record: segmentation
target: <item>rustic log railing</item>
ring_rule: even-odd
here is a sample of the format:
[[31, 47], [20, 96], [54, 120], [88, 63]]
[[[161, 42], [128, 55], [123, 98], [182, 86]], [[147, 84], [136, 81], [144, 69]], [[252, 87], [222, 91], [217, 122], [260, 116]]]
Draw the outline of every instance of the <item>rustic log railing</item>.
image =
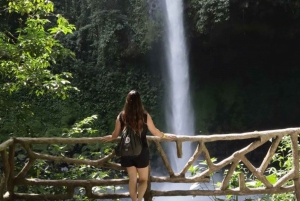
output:
[[[150, 201], [153, 197], [160, 196], [186, 196], [190, 195], [197, 196], [241, 195], [266, 194], [273, 194], [289, 192], [294, 192], [296, 200], [300, 201], [299, 158], [299, 144], [298, 140], [300, 133], [300, 128], [290, 128], [286, 129], [234, 134], [201, 135], [197, 136], [178, 136], [176, 143], [178, 157], [182, 157], [182, 142], [199, 142], [194, 153], [180, 172], [175, 173], [170, 165], [168, 158], [159, 142], [168, 140], [150, 136], [147, 137], [149, 141], [155, 144], [164, 164], [169, 176], [161, 177], [149, 175], [149, 186], [145, 195], [145, 200]], [[110, 162], [114, 157], [114, 152], [98, 160], [81, 160], [72, 158], [38, 153], [31, 148], [36, 144], [42, 144], [46, 145], [57, 144], [99, 143], [100, 137], [93, 138], [12, 138], [0, 145], [1, 158], [1, 162], [3, 169], [0, 185], [0, 200], [64, 200], [73, 198], [76, 187], [84, 187], [87, 198], [102, 199], [112, 199], [129, 197], [129, 193], [96, 193], [91, 189], [96, 186], [103, 186], [127, 184], [129, 179], [77, 180], [46, 180], [35, 178], [27, 174], [36, 160], [40, 160], [69, 163], [69, 164], [88, 165], [100, 168], [108, 168], [118, 170], [124, 169], [118, 163]], [[280, 142], [284, 136], [290, 137], [292, 143], [293, 167], [287, 174], [282, 176], [274, 185], [267, 180], [265, 172]], [[209, 182], [210, 175], [224, 168], [229, 170], [221, 183], [221, 187], [211, 190], [185, 190], [167, 191], [151, 190], [151, 182], [189, 183], [200, 182]], [[246, 146], [219, 162], [212, 162], [209, 151], [207, 147], [207, 142], [239, 140], [244, 140], [250, 139], [254, 140]], [[237, 167], [241, 162], [245, 165], [254, 176], [264, 184], [264, 187], [256, 188], [250, 188], [246, 186], [245, 176], [240, 173], [239, 182], [239, 187], [232, 189], [228, 189], [230, 179]], [[35, 194], [14, 192], [14, 188], [19, 185], [53, 186], [67, 188], [66, 193], [62, 194]], [[246, 154], [253, 151], [268, 141], [272, 143], [263, 161], [259, 167], [256, 167], [247, 159]], [[27, 153], [28, 160], [21, 171], [15, 174], [15, 161], [16, 153], [15, 149], [17, 145], [22, 147]], [[190, 166], [198, 159], [201, 154], [207, 163], [207, 169], [194, 176], [186, 177], [186, 174]], [[293, 185], [286, 185], [287, 182], [293, 180]]]

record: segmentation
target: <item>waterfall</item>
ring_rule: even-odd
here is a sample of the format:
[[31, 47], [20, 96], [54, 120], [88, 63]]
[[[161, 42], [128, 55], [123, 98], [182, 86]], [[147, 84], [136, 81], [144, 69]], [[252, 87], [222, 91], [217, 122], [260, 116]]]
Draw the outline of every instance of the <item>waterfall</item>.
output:
[[[189, 71], [188, 58], [185, 37], [183, 19], [183, 4], [182, 0], [165, 0], [166, 12], [165, 11], [167, 33], [165, 37], [167, 64], [167, 73], [166, 84], [167, 88], [166, 114], [167, 131], [173, 133], [180, 135], [192, 135], [195, 133], [194, 124], [194, 114], [192, 108], [190, 97], [190, 90]], [[196, 147], [191, 143], [185, 142], [187, 143], [183, 143], [183, 158], [181, 159], [177, 158], [177, 153], [175, 145], [167, 142], [167, 154], [172, 167], [175, 173], [181, 171], [184, 166], [192, 155]], [[169, 183], [167, 184], [152, 184], [152, 187], [158, 190], [189, 190], [192, 184]], [[191, 196], [180, 196], [176, 197], [158, 197], [154, 200], [161, 201], [171, 201], [175, 199], [178, 201], [195, 200], [208, 201], [212, 199], [210, 197], [200, 196], [195, 198]], [[213, 189], [213, 187], [207, 184], [203, 187]]]
[[[166, 14], [167, 31], [166, 42], [168, 74], [167, 85], [168, 92], [167, 103], [168, 107], [166, 113], [167, 127], [169, 132], [181, 135], [190, 135], [194, 134], [194, 115], [191, 106], [189, 80], [189, 69], [187, 55], [187, 51], [184, 31], [183, 18], [183, 5], [182, 0], [165, 0], [166, 6]], [[176, 151], [173, 147], [168, 150], [171, 164], [175, 171], [179, 171], [185, 164], [192, 154], [190, 146], [184, 144], [183, 149], [184, 149], [183, 153], [184, 155], [182, 159], [178, 159], [175, 155]]]
[[[194, 116], [191, 107], [189, 80], [189, 69], [187, 55], [187, 51], [184, 31], [183, 18], [183, 5], [182, 0], [165, 0], [166, 10], [165, 14], [167, 26], [167, 33], [165, 37], [167, 62], [167, 74], [166, 85], [167, 90], [166, 115], [167, 131], [179, 135], [190, 135], [194, 134]], [[173, 170], [176, 174], [183, 168], [192, 154], [192, 150], [191, 143], [183, 143], [183, 156], [181, 159], [177, 158], [177, 153], [176, 148], [173, 143], [168, 143], [166, 148], [167, 154]], [[175, 184], [169, 183], [166, 185], [158, 185], [157, 188], [167, 190], [174, 190], [178, 189], [183, 190], [188, 190], [192, 184]], [[166, 201], [175, 199], [179, 201], [193, 200], [193, 197], [180, 197], [164, 197], [154, 198], [158, 201], [162, 200]]]

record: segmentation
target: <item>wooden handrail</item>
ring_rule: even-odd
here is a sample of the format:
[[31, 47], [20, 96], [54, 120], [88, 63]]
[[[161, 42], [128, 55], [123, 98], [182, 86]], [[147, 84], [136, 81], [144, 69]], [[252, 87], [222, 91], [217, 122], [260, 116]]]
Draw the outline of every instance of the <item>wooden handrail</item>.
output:
[[[189, 136], [179, 135], [176, 141], [177, 154], [179, 158], [183, 155], [182, 142], [199, 142], [194, 153], [179, 172], [174, 172], [169, 162], [169, 160], [160, 143], [172, 141], [152, 136], [147, 136], [148, 141], [152, 142], [156, 147], [169, 176], [165, 176], [159, 177], [150, 175], [150, 182], [190, 183], [210, 181], [210, 175], [223, 169], [228, 167], [228, 171], [222, 182], [220, 187], [213, 190], [167, 191], [161, 191], [148, 189], [145, 196], [145, 200], [149, 201], [156, 196], [182, 196], [189, 195], [198, 196], [240, 195], [267, 194], [294, 192], [298, 201], [300, 201], [300, 191], [295, 189], [300, 189], [299, 168], [299, 161], [298, 138], [300, 134], [300, 128], [289, 128], [280, 130], [258, 131], [242, 133]], [[37, 178], [28, 177], [28, 173], [36, 160], [54, 161], [59, 162], [81, 165], [90, 165], [99, 168], [109, 168], [117, 170], [125, 170], [118, 163], [110, 162], [115, 156], [114, 152], [97, 160], [79, 159], [39, 153], [32, 149], [32, 145], [39, 144], [86, 144], [99, 143], [102, 137], [86, 138], [21, 138], [12, 138], [0, 144], [1, 158], [4, 172], [0, 184], [0, 200], [16, 200], [20, 199], [33, 200], [47, 199], [48, 200], [69, 199], [73, 197], [76, 187], [80, 186], [86, 188], [86, 196], [90, 198], [100, 199], [129, 197], [129, 193], [114, 194], [110, 193], [106, 194], [97, 194], [92, 192], [92, 187], [97, 186], [118, 185], [128, 183], [127, 179], [84, 180], [45, 180]], [[293, 162], [294, 168], [281, 178], [275, 184], [271, 184], [266, 178], [265, 171], [273, 156], [280, 142], [284, 136], [289, 136], [292, 143]], [[240, 140], [253, 139], [248, 145], [219, 162], [212, 162], [209, 151], [206, 145], [207, 142]], [[239, 188], [233, 189], [228, 189], [229, 182], [237, 166], [241, 161], [254, 176], [264, 184], [265, 188], [250, 188], [245, 185], [245, 175], [239, 174]], [[66, 187], [66, 193], [53, 195], [43, 194], [36, 195], [32, 194], [14, 192], [14, 187], [19, 185], [29, 185]], [[256, 167], [247, 159], [246, 154], [256, 149], [268, 141], [273, 141], [264, 159], [258, 168]], [[22, 169], [18, 174], [14, 175], [14, 166], [15, 148], [17, 144], [21, 145], [28, 155], [28, 160]], [[188, 177], [185, 176], [188, 170], [201, 154], [207, 163], [207, 169], [194, 176]], [[293, 180], [295, 184], [288, 186], [285, 185], [288, 180]], [[116, 143], [119, 139], [112, 141]]]

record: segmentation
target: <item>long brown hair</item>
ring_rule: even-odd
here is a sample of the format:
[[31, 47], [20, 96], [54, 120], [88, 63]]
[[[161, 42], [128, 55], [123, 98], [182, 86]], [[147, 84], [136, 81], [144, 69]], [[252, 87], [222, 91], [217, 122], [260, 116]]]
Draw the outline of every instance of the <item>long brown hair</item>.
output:
[[140, 96], [139, 92], [135, 90], [131, 90], [128, 94], [126, 98], [125, 104], [122, 113], [122, 115], [125, 125], [130, 127], [137, 133], [141, 134], [141, 133], [143, 129], [144, 119], [144, 115], [146, 112], [143, 106]]

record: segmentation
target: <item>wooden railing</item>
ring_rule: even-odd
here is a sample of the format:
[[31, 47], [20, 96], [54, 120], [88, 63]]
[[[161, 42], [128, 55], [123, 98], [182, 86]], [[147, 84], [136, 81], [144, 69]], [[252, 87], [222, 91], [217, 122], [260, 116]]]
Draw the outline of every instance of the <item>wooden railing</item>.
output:
[[[166, 155], [161, 145], [161, 141], [168, 141], [166, 140], [151, 136], [147, 137], [149, 142], [154, 143], [162, 159], [164, 165], [169, 176], [161, 177], [149, 175], [149, 183], [147, 191], [145, 195], [145, 200], [150, 201], [153, 197], [160, 196], [186, 196], [190, 195], [197, 196], [241, 195], [266, 194], [273, 194], [289, 192], [294, 192], [296, 200], [300, 201], [299, 159], [299, 147], [298, 140], [300, 133], [300, 128], [291, 128], [287, 129], [235, 134], [228, 134], [189, 136], [178, 136], [176, 143], [178, 158], [183, 155], [182, 142], [199, 142], [195, 151], [181, 171], [175, 173], [172, 168]], [[41, 144], [47, 145], [56, 144], [75, 144], [88, 143], [86, 144], [99, 143], [100, 138], [96, 137], [94, 138], [12, 138], [0, 145], [1, 161], [3, 171], [0, 186], [0, 200], [64, 200], [73, 198], [76, 187], [81, 187], [85, 188], [85, 193], [88, 198], [101, 199], [112, 199], [129, 197], [129, 193], [97, 193], [93, 192], [92, 188], [98, 186], [119, 185], [128, 183], [128, 179], [76, 180], [52, 180], [35, 178], [28, 173], [36, 160], [41, 160], [59, 162], [78, 165], [88, 165], [100, 168], [108, 168], [118, 170], [123, 170], [119, 163], [111, 162], [114, 157], [114, 152], [98, 160], [82, 160], [71, 158], [39, 153], [32, 149], [32, 145]], [[292, 143], [293, 167], [287, 174], [282, 176], [274, 185], [267, 180], [265, 172], [284, 135], [290, 137]], [[151, 189], [151, 182], [189, 183], [200, 182], [209, 182], [210, 175], [225, 168], [229, 169], [222, 182], [220, 187], [212, 190], [192, 190], [160, 191]], [[216, 163], [212, 162], [209, 151], [207, 147], [208, 142], [240, 140], [245, 140], [247, 139], [253, 139], [248, 145], [230, 155], [230, 156]], [[243, 163], [248, 169], [264, 186], [259, 188], [250, 188], [246, 186], [245, 175], [239, 174], [239, 187], [232, 189], [228, 189], [230, 180], [239, 163]], [[14, 192], [15, 187], [20, 185], [27, 186], [49, 186], [64, 187], [67, 192], [58, 194], [35, 194]], [[246, 154], [254, 151], [268, 141], [272, 142], [260, 166], [256, 167], [247, 159]], [[207, 164], [207, 169], [194, 176], [186, 177], [186, 174], [190, 166], [198, 159], [201, 154]], [[16, 146], [21, 146], [27, 153], [27, 161], [21, 171], [15, 174], [15, 169]], [[293, 180], [293, 184], [287, 186], [286, 182]]]

